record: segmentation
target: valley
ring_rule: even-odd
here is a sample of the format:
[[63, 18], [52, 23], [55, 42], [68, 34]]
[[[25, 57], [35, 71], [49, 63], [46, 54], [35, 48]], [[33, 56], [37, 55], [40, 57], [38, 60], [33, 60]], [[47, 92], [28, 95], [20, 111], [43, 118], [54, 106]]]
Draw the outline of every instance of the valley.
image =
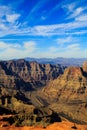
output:
[[[37, 126], [46, 127], [50, 127], [49, 125], [54, 123], [54, 127], [56, 122], [60, 125], [56, 127], [59, 127], [65, 121], [67, 124], [69, 120], [69, 124], [72, 128], [71, 124], [76, 124], [77, 126], [81, 125], [85, 128], [87, 124], [87, 62], [84, 62], [82, 66], [71, 66], [67, 67], [59, 64], [54, 65], [52, 64], [42, 64], [35, 62], [31, 62], [20, 59], [22, 60], [13, 61], [15, 60], [7, 61], [1, 61], [0, 64], [0, 114], [2, 117], [5, 115], [12, 115], [12, 116], [8, 118], [2, 118], [0, 122], [2, 122], [6, 121], [4, 126], [3, 122], [2, 124], [3, 128], [2, 130], [6, 129], [3, 127], [9, 127], [9, 130], [11, 129], [10, 126], [22, 127], [26, 126]], [[26, 130], [29, 129], [26, 127], [26, 128]]]

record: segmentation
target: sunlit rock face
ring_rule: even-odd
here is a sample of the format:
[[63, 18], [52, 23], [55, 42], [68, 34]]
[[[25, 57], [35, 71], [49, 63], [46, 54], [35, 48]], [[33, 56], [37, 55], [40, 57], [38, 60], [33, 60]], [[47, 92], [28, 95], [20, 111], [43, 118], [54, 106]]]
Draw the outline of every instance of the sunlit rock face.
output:
[[[51, 109], [52, 109], [65, 116], [65, 115], [69, 118], [75, 118], [80, 123], [84, 122], [87, 123], [87, 117], [86, 119], [87, 111], [87, 74], [86, 70], [87, 64], [86, 64], [87, 62], [85, 62], [82, 67], [75, 67], [71, 66], [65, 69], [64, 73], [61, 75], [56, 79], [50, 82], [49, 83], [46, 87], [42, 89], [42, 92], [38, 92], [41, 97], [50, 104]], [[84, 115], [81, 113], [85, 112], [85, 114]], [[68, 117], [69, 116], [71, 117]]]

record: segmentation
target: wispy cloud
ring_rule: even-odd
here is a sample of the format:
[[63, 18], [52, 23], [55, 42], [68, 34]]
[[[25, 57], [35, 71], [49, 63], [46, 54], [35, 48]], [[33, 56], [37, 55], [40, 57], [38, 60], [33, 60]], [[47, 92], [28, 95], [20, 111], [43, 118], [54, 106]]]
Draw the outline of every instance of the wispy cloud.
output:
[[[86, 44], [86, 42], [83, 37], [87, 35], [87, 6], [81, 3], [86, 0], [79, 1], [75, 1], [71, 0], [70, 1], [64, 0], [54, 2], [54, 0], [52, 0], [53, 4], [53, 5], [49, 3], [51, 1], [49, 0], [41, 0], [36, 2], [32, 2], [32, 4], [28, 1], [28, 5], [32, 7], [30, 8], [23, 7], [23, 1], [26, 6], [26, 1], [22, 0], [19, 0], [15, 2], [14, 3], [14, 0], [12, 2], [8, 2], [4, 5], [0, 5], [0, 39], [4, 39], [0, 41], [0, 59], [5, 58], [16, 58], [14, 57], [22, 58], [27, 56], [48, 57], [65, 56], [63, 57], [74, 56], [76, 57], [76, 55], [81, 56], [81, 45], [80, 47], [81, 42]], [[31, 36], [32, 37], [37, 39], [40, 38], [42, 42], [38, 41], [38, 45], [34, 40], [33, 42]], [[44, 41], [44, 45], [47, 42], [45, 49], [44, 50], [41, 48], [43, 43]], [[87, 54], [86, 49], [84, 49], [84, 54]], [[26, 39], [27, 42], [21, 41], [25, 39]], [[28, 38], [31, 38], [31, 40], [28, 41]], [[12, 42], [12, 40], [17, 42], [12, 43]], [[8, 38], [10, 39], [6, 41], [7, 37]], [[38, 46], [39, 49], [37, 49], [37, 44]], [[83, 36], [81, 37], [77, 38], [79, 37], [77, 36]], [[52, 39], [48, 41], [47, 41], [48, 39]], [[22, 8], [22, 10], [18, 9]], [[53, 15], [55, 15], [55, 19], [54, 17]], [[49, 7], [46, 6], [49, 5]], [[81, 40], [76, 40], [79, 39]], [[8, 43], [6, 42], [9, 41]], [[54, 46], [53, 44], [54, 41]], [[17, 37], [17, 41], [16, 40]]]
[[5, 49], [9, 46], [5, 43], [3, 42], [2, 42], [0, 42], [0, 50]]
[[77, 17], [78, 16], [81, 14], [83, 14], [81, 13], [85, 10], [83, 9], [85, 8], [79, 7], [78, 8], [77, 7], [69, 17], [68, 15], [68, 19]]
[[[45, 3], [49, 1], [45, 0], [41, 0], [43, 1], [39, 1], [32, 9], [27, 17], [27, 18], [24, 23], [20, 23], [19, 20], [19, 19], [21, 16], [22, 15], [18, 13], [13, 9], [9, 6], [0, 6], [0, 37], [3, 37], [8, 35], [23, 36], [46, 36], [63, 35], [80, 35], [87, 34], [87, 30], [83, 29], [86, 27], [87, 27], [87, 14], [83, 12], [86, 8], [87, 7], [76, 6], [78, 5], [77, 3], [79, 2], [74, 2], [70, 4], [66, 4], [63, 8], [66, 8], [67, 10], [66, 12], [70, 11], [69, 12], [68, 17], [71, 18], [75, 17], [74, 18], [73, 22], [72, 20], [67, 22], [63, 22], [59, 24], [55, 24], [47, 25], [48, 24], [43, 25], [29, 26], [28, 21], [32, 15], [33, 13], [38, 12], [39, 9], [43, 7]], [[47, 15], [50, 13], [54, 12], [57, 9], [61, 7], [61, 3], [63, 2], [61, 2], [54, 7], [52, 9]], [[40, 18], [44, 20], [45, 20], [47, 16], [41, 16]], [[66, 19], [67, 17], [67, 12], [66, 14]], [[62, 42], [63, 44], [63, 40], [62, 38]], [[65, 40], [67, 40], [66, 38]]]
[[[1, 7], [0, 5], [0, 17], [1, 21], [6, 22], [10, 22], [11, 19], [12, 20], [17, 20], [19, 18], [20, 14], [16, 13], [10, 6], [6, 6], [2, 5]], [[9, 20], [9, 19], [10, 19], [10, 20]]]
[[23, 44], [12, 43], [0, 42], [0, 52], [1, 50], [0, 54], [0, 58], [1, 60], [3, 56], [3, 59], [7, 59], [10, 58], [11, 59], [17, 57], [17, 58], [21, 58], [29, 56], [35, 51], [37, 50], [36, 43], [37, 42], [31, 41], [26, 41], [28, 42], [24, 42]]
[[36, 36], [45, 36], [60, 35], [71, 35], [69, 34], [73, 35], [76, 34], [78, 35], [77, 31], [78, 32], [80, 32], [79, 34], [87, 34], [87, 30], [85, 30], [81, 29], [87, 27], [87, 23], [86, 21], [82, 21], [80, 20], [78, 21], [72, 22], [59, 24], [49, 25], [40, 25], [32, 27], [20, 28], [19, 29], [19, 25], [9, 26], [8, 27], [3, 24], [0, 24], [2, 28], [2, 31], [0, 31], [0, 37], [8, 35], [22, 35], [20, 36], [24, 35], [29, 36], [27, 35]]
[[72, 4], [68, 4], [61, 6], [67, 10], [67, 13], [73, 12], [74, 8], [75, 10], [76, 4], [77, 3], [70, 3]]
[[11, 32], [12, 29], [16, 34], [16, 30], [14, 29], [18, 28], [19, 25], [17, 25], [17, 21], [21, 15], [21, 14], [15, 12], [11, 7], [7, 6], [0, 6], [0, 33], [1, 37], [3, 35], [11, 34], [12, 30]]
[[59, 50], [58, 49], [58, 48], [54, 46], [50, 46], [52, 47], [49, 47], [48, 51], [49, 49], [49, 52], [53, 53]]
[[33, 18], [36, 12], [37, 14], [39, 10], [43, 7], [45, 3], [49, 1], [50, 0], [42, 0], [36, 3], [36, 4], [31, 10], [27, 16], [25, 20], [28, 21], [26, 20], [31, 20], [32, 18], [32, 16]]
[[70, 57], [82, 58], [86, 57], [87, 53], [87, 49], [86, 48], [83, 50], [83, 54], [82, 51], [81, 47], [79, 43], [73, 43], [75, 44], [71, 44], [61, 47], [58, 46], [60, 45], [54, 46], [52, 46], [47, 49], [50, 51], [40, 52], [40, 55], [38, 52], [37, 54], [39, 58], [39, 54], [41, 57], [50, 57], [54, 58], [59, 57], [63, 57], [72, 58]]
[[64, 49], [69, 50], [76, 50], [74, 51], [79, 50], [80, 50], [80, 44], [76, 43], [78, 44], [71, 44], [69, 45]]
[[[0, 6], [0, 37], [3, 37], [8, 35], [23, 36], [23, 35], [30, 36], [46, 36], [63, 35], [78, 35], [87, 34], [87, 30], [84, 30], [85, 27], [87, 27], [87, 14], [83, 12], [86, 8], [87, 7], [77, 7], [77, 2], [74, 2], [70, 4], [66, 4], [63, 8], [67, 8], [67, 13], [69, 10], [69, 17], [74, 17], [75, 19], [76, 20], [65, 22], [63, 22], [59, 24], [45, 25], [40, 25], [32, 26], [32, 27], [28, 25], [27, 24], [28, 21], [23, 22], [25, 23], [21, 23], [20, 24], [19, 19], [21, 16], [22, 15], [18, 13], [13, 9], [9, 6]], [[32, 16], [33, 13], [37, 12], [40, 8], [44, 6], [43, 3], [44, 5], [47, 1], [46, 0], [44, 1], [45, 0], [38, 2], [32, 9], [27, 17], [27, 21], [31, 15]], [[54, 11], [56, 9], [60, 8], [60, 6], [62, 2], [60, 2], [59, 6], [58, 4], [54, 7], [53, 7], [52, 11]], [[42, 16], [41, 19], [45, 20], [46, 16]], [[70, 38], [69, 36], [68, 39], [65, 39], [66, 41], [71, 39]], [[61, 43], [63, 43], [63, 38], [62, 41]], [[50, 13], [52, 13], [51, 10]], [[67, 19], [67, 14], [66, 17]], [[58, 42], [60, 42], [59, 40]]]
[[7, 14], [6, 17], [7, 22], [14, 23], [20, 16], [20, 14]]
[[19, 44], [8, 43], [1, 41], [0, 42], [0, 49], [5, 49], [3, 50], [7, 49], [6, 50], [9, 48], [15, 48], [20, 49], [22, 46]]
[[81, 15], [75, 18], [77, 19], [74, 20], [82, 22], [85, 21], [86, 23], [87, 19], [87, 14], [82, 14], [84, 15]]
[[[64, 23], [60, 24], [48, 25], [34, 26], [31, 30], [31, 34], [36, 35], [45, 36], [60, 35], [64, 35], [65, 34], [66, 35], [71, 34], [71, 35], [75, 33], [79, 30], [81, 32], [82, 29], [81, 28], [87, 27], [87, 22], [85, 21], [81, 22], [83, 21], [78, 21], [80, 22], [77, 21], [73, 21], [75, 22]], [[84, 32], [87, 33], [87, 31]]]
[[47, 17], [48, 17], [53, 13], [56, 11], [58, 11], [61, 7], [63, 3], [63, 1], [59, 1], [61, 2], [57, 4], [47, 13]]
[[27, 51], [28, 50], [32, 52], [36, 47], [35, 48], [36, 44], [34, 41], [29, 41], [24, 43], [24, 47]]
[[59, 38], [55, 41], [59, 44], [70, 43], [73, 42], [71, 41], [75, 42], [75, 39], [70, 36], [63, 38]]
[[[70, 3], [69, 3], [62, 6], [62, 7], [66, 12], [66, 19], [70, 19], [75, 18], [78, 16], [83, 15], [85, 10], [87, 10], [87, 6], [81, 6], [81, 3], [84, 1], [79, 1], [77, 2], [78, 1]], [[80, 5], [79, 6], [79, 4], [80, 4]]]
[[79, 43], [75, 43], [71, 44], [73, 43], [64, 46], [60, 46], [57, 44], [55, 45], [54, 43], [54, 46], [50, 46], [46, 49], [44, 51], [44, 48], [41, 52], [40, 48], [37, 48], [37, 43], [34, 41], [29, 41], [25, 42], [21, 43], [23, 44], [15, 43], [16, 44], [12, 43], [0, 42], [0, 58], [1, 60], [3, 56], [3, 59], [11, 59], [16, 58], [31, 57], [53, 57], [53, 58], [58, 56], [59, 57], [86, 57], [87, 53], [87, 49], [86, 48], [83, 50], [83, 54]]

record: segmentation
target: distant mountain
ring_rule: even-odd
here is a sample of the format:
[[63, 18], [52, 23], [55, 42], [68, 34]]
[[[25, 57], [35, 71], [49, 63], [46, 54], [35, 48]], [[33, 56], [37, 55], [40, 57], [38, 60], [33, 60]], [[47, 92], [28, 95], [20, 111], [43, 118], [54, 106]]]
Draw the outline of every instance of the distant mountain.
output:
[[66, 66], [81, 66], [83, 62], [87, 60], [87, 58], [67, 58], [60, 57], [56, 58], [25, 58], [26, 61], [38, 61], [36, 62], [40, 63], [49, 64], [47, 63], [51, 64], [60, 64]]

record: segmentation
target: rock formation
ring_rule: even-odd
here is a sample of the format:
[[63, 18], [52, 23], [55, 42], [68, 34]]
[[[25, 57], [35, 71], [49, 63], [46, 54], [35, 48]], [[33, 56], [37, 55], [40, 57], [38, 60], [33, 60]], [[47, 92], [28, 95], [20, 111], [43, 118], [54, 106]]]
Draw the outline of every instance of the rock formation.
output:
[[19, 89], [29, 90], [28, 91], [30, 90], [28, 89], [32, 90], [33, 88], [40, 87], [46, 85], [46, 83], [49, 83], [47, 82], [56, 78], [61, 74], [63, 73], [65, 67], [63, 67], [59, 65], [44, 64], [40, 64], [36, 62], [28, 62], [24, 60], [18, 60], [16, 61], [6, 61], [0, 62], [0, 84], [5, 86], [6, 88], [6, 86], [11, 87], [12, 85], [13, 89], [15, 87]]
[[[59, 115], [59, 117], [65, 118], [73, 122], [81, 124], [87, 124], [87, 62], [83, 63], [82, 67], [75, 67], [71, 66], [67, 68], [63, 67], [59, 65], [44, 64], [40, 64], [36, 62], [30, 62], [23, 60], [19, 60], [15, 61], [6, 61], [0, 62], [0, 104], [1, 106], [9, 108], [10, 110], [14, 110], [17, 114], [20, 113], [26, 114], [24, 113], [28, 112], [28, 114], [32, 116], [32, 114], [29, 114], [29, 111], [39, 108], [40, 112], [41, 112], [39, 116], [43, 113], [44, 108], [46, 108], [45, 114], [47, 114], [48, 115], [41, 119], [44, 119], [50, 116], [46, 113], [50, 110], [55, 113]], [[39, 120], [42, 118], [37, 116], [37, 120]], [[36, 90], [34, 91], [29, 91], [31, 90]], [[34, 116], [35, 118], [36, 120], [36, 116]], [[22, 122], [25, 123], [27, 122]]]
[[49, 83], [46, 87], [42, 89], [42, 93], [41, 91], [36, 94], [40, 96], [39, 98], [43, 98], [49, 105], [50, 103], [50, 108], [54, 110], [64, 116], [73, 121], [75, 121], [82, 124], [87, 123], [87, 117], [86, 119], [87, 113], [87, 62], [85, 62], [82, 67], [72, 67], [72, 66], [65, 69], [64, 74], [61, 75], [56, 79], [50, 82]]

